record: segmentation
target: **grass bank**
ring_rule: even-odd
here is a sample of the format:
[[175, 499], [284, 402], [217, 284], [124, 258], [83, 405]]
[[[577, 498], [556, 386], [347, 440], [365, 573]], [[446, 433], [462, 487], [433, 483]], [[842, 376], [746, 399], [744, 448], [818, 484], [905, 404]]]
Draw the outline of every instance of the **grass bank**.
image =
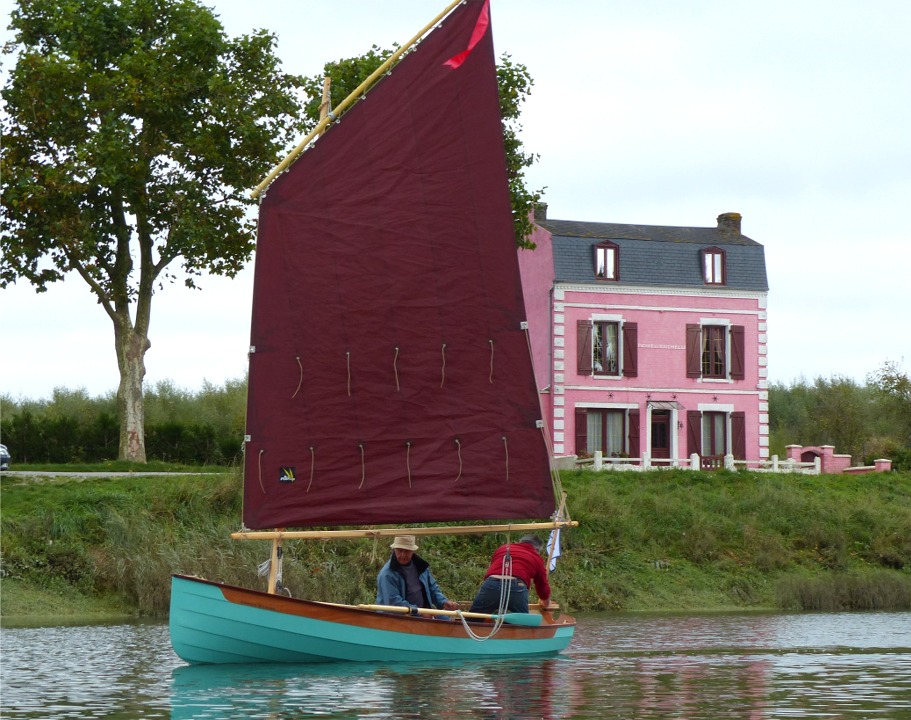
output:
[[[718, 472], [596, 473], [581, 471], [562, 475], [573, 518], [581, 525], [564, 537], [562, 558], [552, 579], [557, 601], [571, 610], [705, 610], [743, 608], [821, 609], [911, 609], [911, 474], [811, 476]], [[68, 479], [2, 477], [2, 612], [5, 622], [14, 617], [68, 614], [165, 616], [167, 609], [170, 572], [179, 572], [251, 587], [264, 586], [255, 569], [269, 555], [268, 543], [233, 541], [228, 535], [240, 526], [240, 477], [232, 471], [209, 474]], [[285, 549], [284, 583], [296, 596], [343, 602], [373, 601], [376, 572], [388, 555], [388, 541], [349, 540], [329, 542], [292, 542]], [[473, 596], [492, 551], [504, 536], [443, 536], [424, 539], [421, 550], [448, 596], [465, 599]]]

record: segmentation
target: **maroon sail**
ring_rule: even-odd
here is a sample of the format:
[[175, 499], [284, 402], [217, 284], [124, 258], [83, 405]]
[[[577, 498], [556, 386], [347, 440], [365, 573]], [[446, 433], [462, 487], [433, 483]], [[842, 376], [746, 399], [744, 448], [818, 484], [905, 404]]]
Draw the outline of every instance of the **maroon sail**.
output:
[[370, 524], [546, 518], [555, 510], [539, 404], [523, 322], [525, 318], [511, 217], [492, 40], [486, 3], [471, 0], [459, 7], [269, 187], [261, 204], [254, 285], [245, 458], [244, 524], [251, 529]]

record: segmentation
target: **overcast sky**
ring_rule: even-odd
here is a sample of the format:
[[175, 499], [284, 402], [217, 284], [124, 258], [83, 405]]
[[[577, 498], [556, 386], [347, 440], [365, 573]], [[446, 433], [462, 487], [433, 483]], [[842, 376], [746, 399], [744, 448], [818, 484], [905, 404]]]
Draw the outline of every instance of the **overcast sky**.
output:
[[[765, 246], [769, 285], [769, 378], [773, 382], [845, 376], [860, 382], [889, 359], [911, 371], [911, 6], [907, 0], [620, 1], [490, 0], [496, 52], [526, 65], [536, 84], [522, 114], [526, 149], [541, 156], [527, 177], [531, 188], [544, 187], [549, 218], [624, 223], [712, 227], [721, 212], [741, 212], [743, 233]], [[54, 387], [83, 388], [94, 396], [115, 390], [118, 380], [111, 323], [76, 275], [39, 296], [25, 283], [0, 291], [0, 392], [19, 398], [49, 398]], [[445, 0], [320, 0], [220, 0], [211, 3], [232, 36], [263, 27], [278, 35], [278, 54], [288, 72], [314, 76], [326, 61], [363, 54], [373, 45], [404, 43], [446, 5]], [[245, 376], [253, 264], [238, 280], [204, 279], [201, 292], [166, 286], [153, 303], [147, 386], [167, 379], [188, 390]], [[12, 5], [3, 0], [5, 26]]]

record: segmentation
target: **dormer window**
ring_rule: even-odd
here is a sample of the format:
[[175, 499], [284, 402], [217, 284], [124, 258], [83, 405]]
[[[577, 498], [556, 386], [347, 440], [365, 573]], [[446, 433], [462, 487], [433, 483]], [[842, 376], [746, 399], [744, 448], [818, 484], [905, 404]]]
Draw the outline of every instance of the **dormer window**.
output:
[[594, 255], [595, 277], [600, 280], [618, 280], [619, 276], [619, 250], [618, 246], [610, 242], [603, 242], [594, 246]]
[[724, 251], [719, 248], [708, 248], [703, 251], [703, 258], [704, 280], [706, 284], [721, 285], [725, 285], [725, 256]]

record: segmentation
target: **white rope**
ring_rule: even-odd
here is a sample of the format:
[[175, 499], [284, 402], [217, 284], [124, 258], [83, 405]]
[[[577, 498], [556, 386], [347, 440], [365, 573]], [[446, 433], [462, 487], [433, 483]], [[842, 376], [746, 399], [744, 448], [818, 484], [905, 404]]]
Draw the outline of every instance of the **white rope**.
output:
[[483, 642], [492, 638], [499, 632], [505, 621], [503, 615], [497, 615], [493, 625], [491, 631], [488, 635], [484, 636], [477, 634], [469, 625], [466, 618], [462, 614], [461, 610], [457, 610], [457, 615], [460, 619], [467, 635], [472, 639], [478, 642]]
[[266, 493], [263, 483], [262, 476], [261, 460], [262, 454], [266, 451], [262, 448], [259, 452], [257, 459], [258, 461], [258, 469], [259, 483], [261, 487], [263, 494], [267, 494]]
[[407, 469], [408, 481], [409, 488], [413, 487], [412, 486], [411, 476], [410, 461], [410, 453], [411, 443], [409, 440], [406, 444], [406, 465]]
[[457, 451], [459, 463], [459, 472], [455, 481], [456, 483], [460, 479], [462, 472], [462, 466], [461, 449], [460, 442], [457, 437], [454, 441], [457, 447]]
[[312, 445], [309, 447], [311, 454], [311, 467], [310, 480], [308, 484], [306, 492], [308, 493], [311, 487], [314, 478], [315, 470], [315, 449]]
[[441, 379], [440, 388], [444, 387], [445, 379], [445, 370], [446, 362], [445, 353], [446, 345], [447, 344], [443, 343], [441, 348], [442, 362], [441, 375]]
[[544, 424], [542, 422], [541, 431], [545, 446], [548, 451], [548, 455], [551, 459], [550, 466], [550, 472], [555, 495], [557, 497], [566, 497], [562, 487], [562, 481], [560, 476], [559, 469], [553, 461], [554, 454], [549, 435]]
[[365, 479], [365, 452], [363, 444], [359, 444], [358, 447], [360, 448], [362, 465], [362, 477], [361, 482], [358, 488], [359, 490], [362, 489]]
[[399, 348], [397, 345], [395, 348], [395, 353], [393, 365], [395, 377], [396, 384], [396, 388], [397, 392], [400, 391], [399, 377], [397, 371], [397, 360], [399, 353]]
[[[559, 469], [553, 459], [555, 455], [553, 449], [552, 442], [546, 427], [546, 423], [543, 419], [540, 428], [548, 453], [550, 472], [553, 486], [556, 497], [564, 496]], [[524, 330], [529, 354], [529, 358], [534, 368], [534, 359], [529, 330], [527, 324]]]
[[[459, 617], [465, 630], [469, 637], [478, 642], [483, 642], [495, 636], [502, 627], [505, 622], [505, 615], [509, 605], [509, 600], [511, 592], [511, 580], [501, 580], [500, 585], [500, 596], [498, 602], [498, 611], [495, 616], [495, 620], [490, 633], [484, 636], [474, 632], [467, 622], [461, 611], [456, 611]], [[507, 552], [504, 556], [501, 565], [501, 575], [507, 576], [511, 576], [512, 572], [512, 563]]]
[[303, 372], [302, 365], [300, 361], [300, 356], [296, 356], [295, 358], [299, 367], [299, 383], [295, 391], [292, 396], [292, 399], [294, 399], [298, 393], [302, 385], [303, 377]]
[[[501, 581], [500, 586], [500, 595], [498, 609], [498, 615], [504, 615], [508, 609], [509, 605], [509, 600], [511, 592], [511, 580], [507, 581]], [[511, 577], [512, 575], [512, 563], [507, 544], [507, 551], [504, 555], [501, 565], [501, 575]]]
[[493, 381], [494, 361], [494, 344], [493, 339], [489, 340], [490, 350], [490, 370], [489, 381], [492, 385]]
[[509, 466], [508, 445], [506, 436], [502, 436], [502, 440], [504, 444], [505, 459], [506, 473], [506, 481], [509, 482]]
[[346, 351], [347, 375], [347, 393], [350, 398], [351, 395], [351, 380], [350, 357], [350, 351]]

